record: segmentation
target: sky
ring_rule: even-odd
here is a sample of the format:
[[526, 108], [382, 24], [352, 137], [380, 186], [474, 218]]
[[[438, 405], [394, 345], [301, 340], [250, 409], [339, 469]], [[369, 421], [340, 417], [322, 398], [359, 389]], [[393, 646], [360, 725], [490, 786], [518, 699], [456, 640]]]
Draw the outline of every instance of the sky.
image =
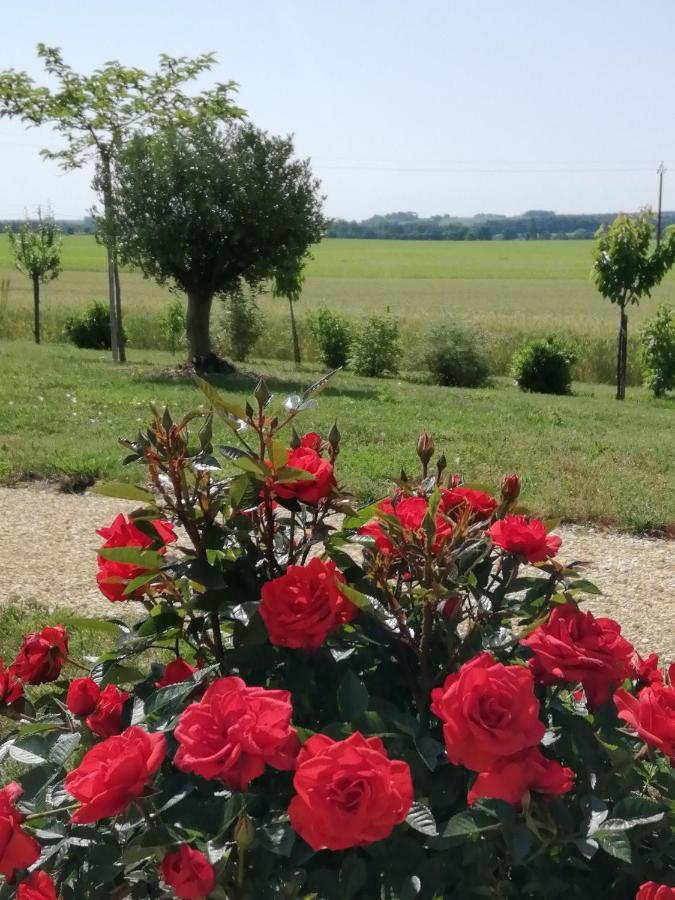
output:
[[[675, 5], [671, 0], [507, 0], [238, 0], [116, 0], [111, 6], [71, 0], [0, 1], [2, 44], [0, 67], [26, 70], [39, 84], [46, 81], [34, 48], [38, 42], [61, 47], [67, 63], [86, 73], [110, 58], [152, 71], [161, 52], [189, 56], [215, 50], [219, 62], [199, 86], [232, 79], [239, 83], [238, 101], [256, 124], [274, 133], [293, 133], [298, 154], [309, 158], [322, 183], [327, 215], [352, 219], [398, 210], [465, 216], [480, 213], [516, 214], [532, 208], [569, 212], [631, 211], [657, 201], [657, 165], [665, 161], [664, 209], [675, 209], [675, 82], [671, 74]], [[0, 124], [0, 218], [18, 217], [48, 203], [57, 218], [79, 218], [94, 204], [89, 168], [63, 174], [55, 163], [42, 160], [39, 150], [58, 141], [49, 129], [26, 129], [20, 122], [1, 119]]]

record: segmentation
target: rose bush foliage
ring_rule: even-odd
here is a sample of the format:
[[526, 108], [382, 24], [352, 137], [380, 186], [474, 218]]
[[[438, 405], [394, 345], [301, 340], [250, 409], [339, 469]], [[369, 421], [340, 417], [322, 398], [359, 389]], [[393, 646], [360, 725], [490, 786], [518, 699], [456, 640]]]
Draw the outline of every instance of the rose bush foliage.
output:
[[[158, 410], [146, 432], [126, 444], [128, 464], [147, 466], [149, 490], [118, 484], [103, 489], [139, 504], [99, 530], [98, 585], [111, 604], [108, 620], [72, 619], [27, 636], [13, 661], [0, 666], [3, 787], [0, 793], [0, 898], [63, 898], [379, 898], [666, 898], [674, 895], [675, 674], [652, 656], [642, 660], [614, 622], [583, 611], [583, 601], [596, 590], [576, 561], [563, 562], [553, 523], [534, 520], [519, 505], [520, 479], [507, 474], [496, 493], [448, 472], [426, 433], [418, 441], [421, 477], [401, 476], [391, 496], [358, 511], [339, 480], [340, 433], [298, 435], [292, 425], [324, 385], [324, 381], [278, 405], [261, 381], [251, 402], [241, 407], [200, 381], [213, 409], [177, 420]], [[110, 634], [114, 647], [96, 659], [71, 659], [67, 631], [86, 628]], [[213, 420], [231, 436], [227, 444], [214, 442]]]

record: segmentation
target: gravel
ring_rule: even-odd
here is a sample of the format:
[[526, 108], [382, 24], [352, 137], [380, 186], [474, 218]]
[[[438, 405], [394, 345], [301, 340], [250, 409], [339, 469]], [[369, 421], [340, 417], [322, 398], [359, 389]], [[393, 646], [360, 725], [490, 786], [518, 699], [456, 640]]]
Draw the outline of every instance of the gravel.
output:
[[[2, 603], [40, 605], [50, 608], [68, 607], [78, 615], [105, 615], [111, 612], [111, 604], [101, 596], [96, 586], [96, 549], [101, 544], [96, 529], [110, 522], [118, 512], [133, 508], [134, 504], [89, 494], [81, 495], [59, 493], [51, 485], [33, 484], [10, 488], [0, 487], [0, 506], [3, 524], [0, 533], [0, 571], [2, 575]], [[664, 661], [675, 660], [675, 558], [673, 541], [641, 537], [583, 526], [563, 526], [558, 530], [564, 541], [559, 556], [567, 562], [588, 561], [586, 576], [600, 588], [602, 596], [590, 596], [584, 605], [598, 615], [610, 616], [620, 622], [624, 633], [642, 655], [656, 650]]]

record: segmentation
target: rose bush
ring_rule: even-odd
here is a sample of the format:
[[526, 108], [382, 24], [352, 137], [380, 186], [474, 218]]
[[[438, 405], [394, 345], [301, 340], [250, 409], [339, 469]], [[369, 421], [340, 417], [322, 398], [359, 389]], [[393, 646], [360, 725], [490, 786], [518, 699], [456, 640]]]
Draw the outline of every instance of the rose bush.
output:
[[[139, 507], [101, 527], [98, 585], [111, 604], [110, 619], [64, 621], [27, 636], [12, 663], [0, 668], [0, 711], [4, 717], [0, 756], [5, 786], [0, 791], [0, 900], [199, 898], [242, 900], [277, 898], [469, 900], [473, 898], [666, 898], [674, 895], [675, 670], [636, 653], [615, 622], [583, 611], [583, 601], [596, 590], [579, 563], [564, 564], [553, 522], [538, 521], [519, 506], [520, 478], [505, 474], [497, 494], [448, 471], [427, 433], [417, 442], [421, 476], [401, 476], [390, 496], [358, 511], [339, 482], [340, 432], [298, 434], [293, 426], [327, 381], [323, 381], [277, 405], [262, 381], [243, 407], [199, 382], [213, 409], [177, 419], [158, 410], [147, 430], [125, 444], [128, 464], [147, 466], [149, 490], [119, 483], [100, 490], [136, 501]], [[87, 628], [110, 635], [110, 649], [94, 660], [71, 659], [67, 631]], [[215, 418], [230, 440], [214, 439]]]

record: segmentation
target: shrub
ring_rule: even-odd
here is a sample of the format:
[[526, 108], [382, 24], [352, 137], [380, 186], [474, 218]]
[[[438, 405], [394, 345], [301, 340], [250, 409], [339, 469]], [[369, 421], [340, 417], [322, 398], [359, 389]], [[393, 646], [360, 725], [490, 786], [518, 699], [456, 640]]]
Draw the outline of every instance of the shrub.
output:
[[228, 296], [225, 300], [225, 305], [223, 317], [223, 325], [228, 349], [231, 356], [238, 361], [245, 361], [250, 354], [256, 342], [264, 330], [264, 319], [258, 307], [254, 293], [242, 287]]
[[186, 336], [186, 319], [184, 302], [180, 298], [176, 297], [168, 306], [165, 314], [160, 318], [159, 325], [160, 331], [170, 352], [174, 355], [185, 346]]
[[99, 301], [93, 301], [82, 314], [76, 314], [69, 317], [65, 322], [64, 331], [68, 339], [79, 348], [102, 350], [111, 349], [111, 336], [109, 310], [106, 304]]
[[319, 356], [322, 363], [330, 369], [334, 369], [347, 366], [352, 343], [352, 331], [349, 323], [345, 318], [322, 307], [314, 314], [309, 317], [309, 324], [310, 332], [319, 347]]
[[486, 384], [489, 374], [489, 364], [487, 356], [481, 345], [481, 337], [467, 329], [455, 326], [435, 331], [429, 336], [422, 364], [427, 368], [434, 383], [447, 386], [468, 387], [479, 387]]
[[642, 330], [641, 335], [641, 356], [645, 372], [646, 383], [652, 391], [655, 397], [663, 396], [666, 392], [675, 388], [675, 315], [672, 308], [664, 305], [658, 309], [655, 318], [648, 322]]
[[569, 394], [571, 389], [571, 368], [574, 361], [574, 356], [564, 342], [554, 337], [530, 341], [514, 355], [512, 366], [512, 375], [520, 388], [527, 391], [554, 394]]
[[[514, 513], [520, 489], [516, 475], [504, 476], [496, 498], [446, 477], [441, 459], [429, 475], [434, 443], [425, 433], [418, 442], [422, 476], [405, 480], [392, 497], [337, 522], [334, 512], [348, 506], [334, 475], [341, 437], [293, 434], [288, 448], [281, 431], [326, 384], [326, 380], [276, 405], [262, 381], [245, 407], [200, 384], [233, 442], [213, 448], [211, 414], [204, 414], [197, 435], [158, 408], [146, 432], [126, 444], [129, 461], [146, 465], [151, 491], [115, 483], [108, 492], [141, 504], [100, 531], [97, 584], [110, 602], [131, 604], [132, 615], [98, 620], [77, 619], [27, 635], [9, 670], [0, 669], [3, 722], [0, 869], [9, 881], [0, 890], [6, 899], [32, 888], [68, 900], [165, 897], [298, 898], [553, 898], [634, 897], [641, 883], [671, 881], [674, 853], [675, 670], [662, 671], [654, 657], [642, 661], [614, 621], [581, 611], [577, 603], [595, 590], [576, 563], [568, 569], [556, 559], [562, 542], [542, 522]], [[81, 662], [70, 657], [68, 627], [117, 634], [117, 650]]]
[[370, 377], [379, 377], [386, 374], [397, 374], [399, 369], [400, 344], [398, 323], [395, 319], [374, 315], [367, 318], [357, 329], [353, 343], [354, 349], [352, 361], [355, 372], [359, 375]]

